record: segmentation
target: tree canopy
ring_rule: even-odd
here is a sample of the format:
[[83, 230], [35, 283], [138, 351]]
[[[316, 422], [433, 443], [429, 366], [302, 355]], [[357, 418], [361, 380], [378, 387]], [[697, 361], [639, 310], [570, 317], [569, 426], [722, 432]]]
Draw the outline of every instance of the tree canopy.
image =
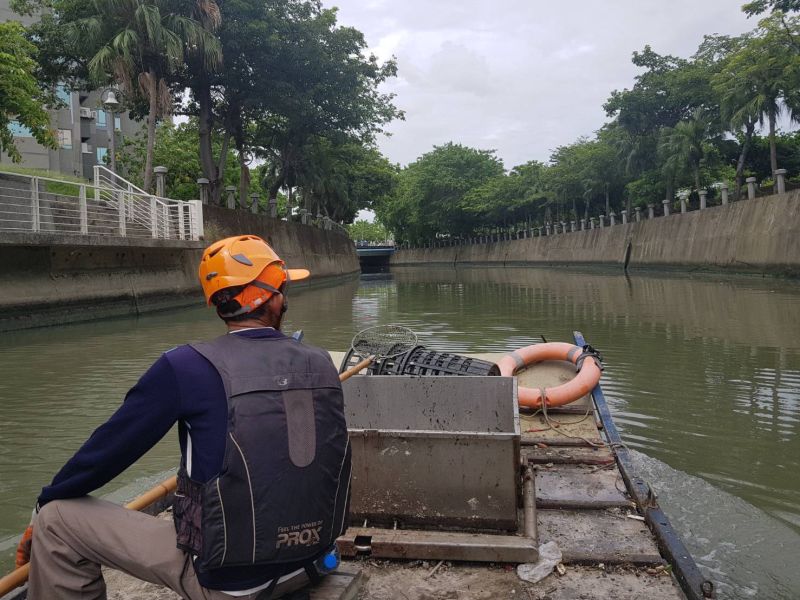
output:
[[15, 143], [11, 127], [12, 123], [26, 128], [39, 143], [47, 147], [56, 148], [56, 141], [50, 126], [50, 118], [45, 106], [56, 103], [51, 93], [39, 85], [35, 76], [38, 67], [34, 57], [36, 48], [26, 39], [24, 27], [16, 22], [10, 21], [0, 24], [0, 151], [6, 152], [13, 161], [19, 162], [21, 157]]

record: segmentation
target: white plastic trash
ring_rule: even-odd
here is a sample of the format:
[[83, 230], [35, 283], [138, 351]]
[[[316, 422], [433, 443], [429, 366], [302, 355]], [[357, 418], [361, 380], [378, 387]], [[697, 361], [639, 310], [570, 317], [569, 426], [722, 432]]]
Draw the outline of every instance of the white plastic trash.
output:
[[519, 578], [530, 583], [537, 583], [552, 573], [554, 567], [562, 561], [562, 553], [555, 541], [550, 541], [539, 546], [539, 560], [535, 563], [527, 563], [518, 565], [517, 572]]

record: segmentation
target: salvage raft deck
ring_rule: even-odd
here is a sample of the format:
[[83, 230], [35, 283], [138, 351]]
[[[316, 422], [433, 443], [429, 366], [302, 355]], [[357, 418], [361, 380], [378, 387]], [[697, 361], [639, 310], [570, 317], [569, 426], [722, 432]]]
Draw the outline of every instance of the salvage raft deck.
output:
[[[497, 563], [461, 563], [433, 560], [389, 560], [366, 557], [344, 562], [339, 576], [327, 578], [304, 598], [315, 600], [351, 600], [355, 598], [386, 600], [404, 599], [409, 600], [486, 600], [500, 598], [567, 600], [581, 599], [652, 600], [679, 600], [685, 598], [660, 553], [654, 538], [632, 500], [611, 450], [604, 442], [598, 412], [588, 396], [563, 408], [549, 410], [547, 417], [541, 414], [521, 414], [521, 458], [534, 469], [539, 543], [555, 541], [563, 554], [564, 574], [553, 573], [535, 585], [520, 580], [513, 565]], [[106, 570], [110, 599], [172, 600], [179, 598], [171, 591]], [[550, 362], [537, 365], [518, 375], [519, 386], [538, 388], [557, 385], [573, 377], [575, 368], [566, 363]], [[361, 528], [351, 528], [344, 538], [352, 541]], [[331, 353], [335, 364], [341, 363], [343, 353]], [[501, 355], [476, 355], [495, 362]], [[25, 596], [11, 594], [15, 600]]]

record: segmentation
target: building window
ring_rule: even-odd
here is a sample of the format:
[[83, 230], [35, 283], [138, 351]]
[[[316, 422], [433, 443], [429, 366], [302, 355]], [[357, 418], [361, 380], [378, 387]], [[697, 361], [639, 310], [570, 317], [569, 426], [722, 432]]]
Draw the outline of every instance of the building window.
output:
[[14, 137], [33, 137], [30, 129], [17, 121], [10, 121], [8, 125], [8, 129]]
[[72, 149], [72, 131], [69, 129], [58, 129], [58, 143], [60, 148], [65, 149]]
[[70, 106], [70, 98], [71, 94], [66, 88], [64, 84], [58, 84], [56, 87], [56, 95], [60, 101], [62, 101], [66, 106]]
[[121, 121], [119, 116], [115, 116], [114, 119], [114, 129], [117, 131], [121, 131]]
[[97, 164], [105, 165], [107, 161], [106, 161], [108, 153], [108, 149], [105, 147], [96, 147], [96, 152]]
[[107, 124], [107, 115], [106, 111], [102, 110], [98, 110], [97, 113], [96, 126], [100, 128], [105, 128]]

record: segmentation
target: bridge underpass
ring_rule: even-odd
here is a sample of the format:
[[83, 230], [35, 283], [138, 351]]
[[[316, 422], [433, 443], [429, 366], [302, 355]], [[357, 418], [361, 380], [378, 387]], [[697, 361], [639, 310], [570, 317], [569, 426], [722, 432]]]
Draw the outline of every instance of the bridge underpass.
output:
[[368, 273], [388, 271], [390, 258], [395, 251], [394, 245], [357, 245], [356, 250], [359, 260], [362, 272]]

